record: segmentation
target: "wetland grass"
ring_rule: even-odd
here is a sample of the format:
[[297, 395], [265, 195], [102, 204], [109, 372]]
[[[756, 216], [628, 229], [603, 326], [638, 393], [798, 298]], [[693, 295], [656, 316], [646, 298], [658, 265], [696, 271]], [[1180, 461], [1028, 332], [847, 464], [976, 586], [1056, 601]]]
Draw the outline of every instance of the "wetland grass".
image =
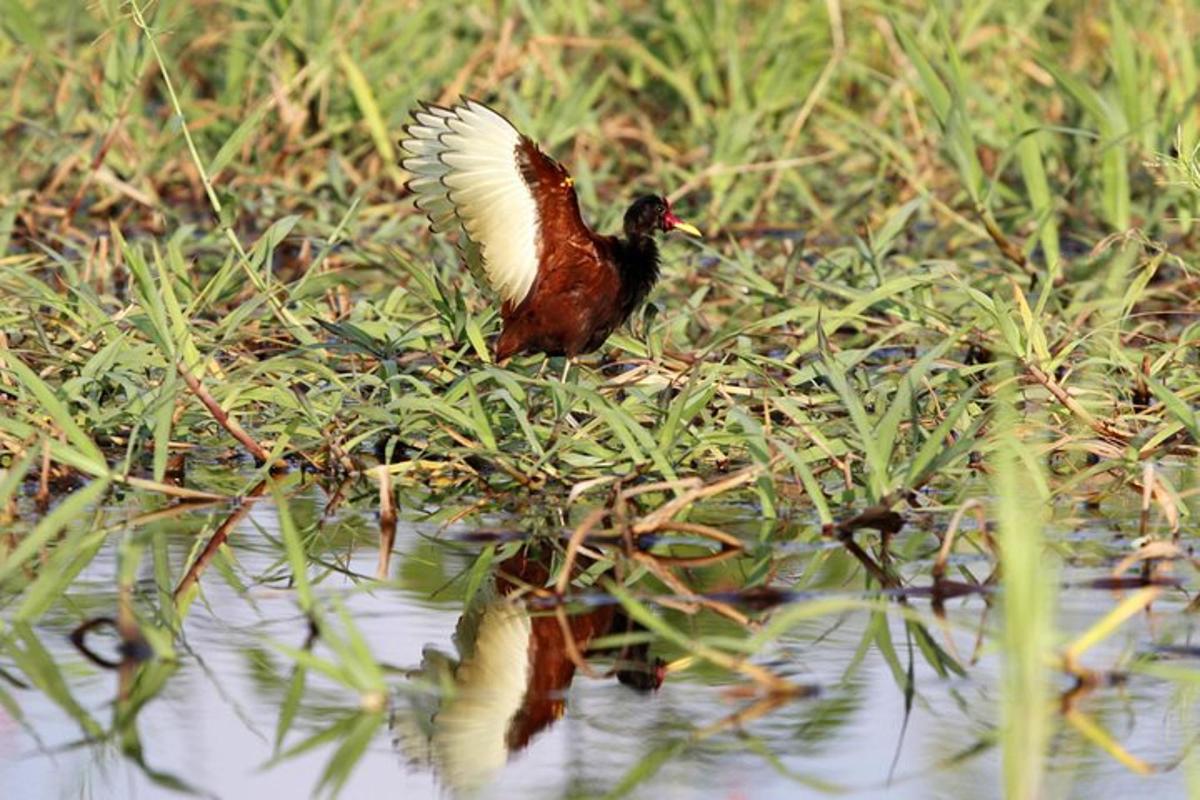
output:
[[[471, 667], [516, 629], [562, 644], [540, 689], [538, 668], [511, 677], [528, 737], [494, 737], [493, 792], [575, 797], [791, 793], [1039, 797], [1142, 791], [1181, 795], [1195, 784], [1194, 546], [1200, 502], [1200, 289], [1195, 252], [1200, 195], [1200, 12], [1190, 2], [722, 3], [125, 2], [106, 0], [66, 7], [10, 0], [0, 10], [0, 527], [0, 718], [18, 739], [0, 784], [117, 797], [127, 785], [230, 797], [283, 780], [303, 793], [356, 795], [411, 772], [409, 791], [457, 788], [436, 715], [503, 712], [472, 698]], [[396, 141], [418, 98], [454, 101], [461, 93], [486, 100], [571, 168], [590, 225], [614, 231], [631, 188], [664, 195], [709, 238], [664, 243], [663, 274], [646, 307], [562, 381], [557, 359], [491, 359], [500, 316], [448, 240], [432, 236], [406, 194]], [[190, 697], [227, 713], [204, 747], [237, 741], [203, 768], [171, 736], [192, 731]], [[557, 735], [571, 755], [547, 767], [544, 740]], [[543, 571], [516, 569], [536, 549]]]

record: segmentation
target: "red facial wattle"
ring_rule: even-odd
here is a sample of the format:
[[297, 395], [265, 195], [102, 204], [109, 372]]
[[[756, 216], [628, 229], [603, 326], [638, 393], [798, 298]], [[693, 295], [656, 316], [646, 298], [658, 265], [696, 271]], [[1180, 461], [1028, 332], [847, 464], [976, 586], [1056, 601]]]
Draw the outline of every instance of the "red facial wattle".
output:
[[672, 212], [668, 206], [663, 217], [663, 226], [666, 231], [677, 229], [694, 236], [701, 237], [701, 232], [694, 226], [680, 219]]

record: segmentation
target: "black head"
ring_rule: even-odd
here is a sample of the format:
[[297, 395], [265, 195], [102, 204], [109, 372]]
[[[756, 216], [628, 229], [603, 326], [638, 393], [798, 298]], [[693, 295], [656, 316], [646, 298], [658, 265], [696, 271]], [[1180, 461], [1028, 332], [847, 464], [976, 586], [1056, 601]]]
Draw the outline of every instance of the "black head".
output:
[[668, 231], [677, 228], [698, 237], [701, 233], [693, 226], [684, 222], [674, 215], [666, 198], [654, 195], [646, 195], [636, 199], [626, 212], [624, 219], [624, 230], [627, 237], [648, 237], [656, 231]]
[[665, 198], [653, 195], [646, 195], [636, 199], [627, 210], [624, 217], [624, 230], [627, 236], [648, 236], [658, 230], [667, 230], [664, 220], [669, 208]]
[[625, 667], [618, 667], [617, 676], [620, 683], [633, 689], [643, 692], [647, 692], [659, 689], [664, 682], [667, 672], [667, 664], [662, 658], [655, 658], [652, 663], [633, 663]]

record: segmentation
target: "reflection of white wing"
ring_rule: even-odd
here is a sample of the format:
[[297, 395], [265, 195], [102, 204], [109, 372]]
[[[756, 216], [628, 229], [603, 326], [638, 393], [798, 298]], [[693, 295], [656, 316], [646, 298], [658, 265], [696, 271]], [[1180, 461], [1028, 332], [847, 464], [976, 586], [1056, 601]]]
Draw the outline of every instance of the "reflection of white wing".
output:
[[448, 109], [429, 105], [414, 114], [415, 122], [405, 128], [409, 138], [400, 143], [412, 156], [402, 161], [402, 166], [414, 175], [408, 186], [417, 195], [416, 205], [428, 215], [434, 231], [446, 231], [459, 221], [470, 239], [481, 248], [486, 277], [502, 299], [518, 305], [528, 293], [537, 274], [539, 221], [536, 202], [518, 167], [517, 149], [523, 137], [503, 116], [476, 101], [469, 100]]
[[433, 766], [434, 754], [432, 749], [433, 719], [436, 715], [437, 707], [444, 692], [452, 691], [454, 670], [457, 665], [451, 658], [431, 647], [424, 649], [420, 669], [408, 672], [407, 676], [412, 682], [413, 692], [408, 694], [409, 706], [397, 705], [393, 710], [389, 723], [393, 744], [410, 764]]
[[530, 674], [529, 644], [532, 628], [529, 613], [519, 605], [497, 600], [482, 610], [471, 654], [465, 655], [454, 674], [453, 695], [446, 699], [434, 717], [433, 744], [434, 757], [444, 781], [456, 788], [469, 788], [481, 785], [506, 763], [508, 755], [507, 736], [511, 721], [522, 705]]

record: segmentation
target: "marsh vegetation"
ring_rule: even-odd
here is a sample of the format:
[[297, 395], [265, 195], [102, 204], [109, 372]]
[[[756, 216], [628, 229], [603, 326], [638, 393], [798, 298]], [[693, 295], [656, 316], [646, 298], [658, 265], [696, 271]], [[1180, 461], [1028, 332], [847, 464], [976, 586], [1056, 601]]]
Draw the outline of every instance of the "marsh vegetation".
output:
[[[1200, 204], [1200, 11], [1192, 1], [637, 3], [614, 0], [490, 3], [102, 0], [67, 5], [0, 1], [0, 653], [0, 790], [5, 796], [142, 797], [180, 791], [209, 796], [479, 792], [500, 797], [793, 796], [796, 792], [898, 797], [1180, 795], [1198, 790], [1195, 520], [1200, 509], [1200, 287], [1195, 255]], [[498, 313], [445, 237], [432, 237], [405, 193], [395, 140], [416, 101], [487, 99], [571, 169], [589, 223], [612, 232], [632, 196], [660, 191], [708, 236], [665, 243], [663, 275], [645, 310], [563, 380], [560, 359], [491, 360]]]

